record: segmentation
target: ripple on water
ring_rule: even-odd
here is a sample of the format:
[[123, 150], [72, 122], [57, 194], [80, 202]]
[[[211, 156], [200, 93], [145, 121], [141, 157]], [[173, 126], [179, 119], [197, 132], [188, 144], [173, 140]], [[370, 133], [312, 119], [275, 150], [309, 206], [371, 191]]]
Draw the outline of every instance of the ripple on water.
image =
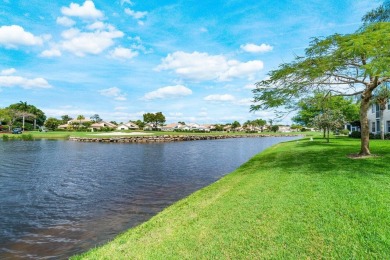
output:
[[244, 138], [234, 139], [157, 144], [130, 144], [126, 145], [56, 141], [14, 142], [0, 142], [0, 259], [29, 258], [34, 259], [65, 259], [71, 255], [81, 252], [111, 239], [117, 234], [148, 219], [167, 206], [198, 189], [215, 181], [238, 166], [263, 149], [286, 138]]

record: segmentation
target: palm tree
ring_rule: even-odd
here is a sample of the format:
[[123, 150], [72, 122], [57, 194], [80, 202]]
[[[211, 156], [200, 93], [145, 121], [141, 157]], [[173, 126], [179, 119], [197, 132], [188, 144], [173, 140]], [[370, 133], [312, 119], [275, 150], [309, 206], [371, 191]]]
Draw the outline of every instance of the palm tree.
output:
[[28, 106], [27, 102], [20, 101], [19, 104], [20, 109], [22, 112], [22, 129], [24, 132], [25, 126], [25, 119], [28, 108]]
[[378, 104], [380, 109], [380, 127], [381, 139], [384, 140], [384, 117], [383, 115], [387, 105], [388, 101], [390, 98], [390, 91], [388, 87], [384, 84], [383, 84], [374, 92], [373, 101], [373, 103]]
[[77, 118], [78, 121], [79, 119], [79, 129], [81, 127], [82, 121], [83, 120], [86, 118], [82, 115], [78, 115]]

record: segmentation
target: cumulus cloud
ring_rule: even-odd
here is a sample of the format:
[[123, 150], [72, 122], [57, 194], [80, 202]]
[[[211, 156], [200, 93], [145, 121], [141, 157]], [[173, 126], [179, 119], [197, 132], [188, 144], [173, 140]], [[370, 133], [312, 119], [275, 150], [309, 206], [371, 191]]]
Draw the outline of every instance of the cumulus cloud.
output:
[[[42, 89], [52, 88], [52, 86], [45, 79], [41, 78], [36, 78], [30, 79], [19, 76], [4, 75], [2, 70], [2, 76], [0, 76], [0, 87], [21, 87], [25, 89], [35, 89], [44, 88]], [[16, 71], [12, 72], [13, 73]]]
[[123, 32], [119, 31], [112, 27], [107, 31], [81, 32], [79, 29], [72, 28], [63, 32], [61, 36], [65, 39], [61, 44], [62, 48], [78, 56], [84, 56], [87, 54], [98, 54], [102, 52], [113, 45], [114, 45], [113, 39], [123, 37]]
[[0, 74], [0, 75], [4, 75], [7, 76], [15, 73], [16, 71], [16, 69], [12, 68], [8, 69], [6, 69], [1, 71]]
[[87, 29], [92, 30], [103, 30], [108, 27], [107, 26], [105, 23], [104, 23], [100, 21], [96, 21], [98, 22], [95, 22], [87, 26]]
[[110, 52], [110, 57], [117, 59], [131, 59], [137, 56], [138, 54], [139, 53], [130, 49], [121, 47], [118, 47], [116, 48]]
[[126, 94], [123, 93], [120, 88], [114, 87], [110, 87], [112, 88], [103, 89], [98, 91], [102, 96], [111, 97], [112, 97], [116, 100], [120, 101], [124, 101], [128, 99], [126, 99]]
[[49, 58], [50, 57], [58, 57], [62, 55], [61, 51], [56, 48], [51, 48], [53, 49], [45, 50], [42, 52], [41, 52], [40, 56], [43, 57]]
[[230, 80], [233, 78], [239, 78], [243, 77], [252, 78], [260, 71], [263, 69], [263, 62], [259, 60], [255, 60], [246, 62], [242, 62], [235, 60], [228, 60], [224, 55], [210, 55], [207, 53], [200, 53], [198, 52], [188, 53], [180, 51], [168, 55], [156, 69], [159, 71], [164, 70], [171, 70], [183, 78], [197, 81], [208, 80], [217, 80], [221, 81]]
[[137, 20], [144, 18], [148, 13], [149, 12], [134, 11], [129, 8], [126, 8], [125, 11], [126, 14], [132, 17]]
[[133, 4], [130, 0], [122, 0], [120, 1], [122, 6], [123, 5], [125, 4], [125, 3], [130, 5], [134, 5]]
[[243, 106], [249, 106], [254, 104], [253, 101], [253, 99], [249, 98], [244, 98], [246, 99], [241, 99], [236, 101], [235, 103], [238, 105]]
[[244, 86], [244, 89], [247, 89], [252, 90], [256, 88], [255, 84], [248, 84]]
[[77, 17], [84, 19], [97, 19], [102, 18], [104, 17], [103, 13], [99, 10], [95, 8], [93, 1], [89, 1], [85, 1], [83, 5], [80, 5], [76, 3], [71, 3], [69, 7], [63, 7], [61, 8], [61, 12], [63, 15]]
[[232, 95], [228, 94], [212, 94], [214, 95], [209, 95], [205, 97], [204, 96], [204, 100], [209, 101], [221, 101], [219, 102], [234, 101], [235, 99], [236, 98]]
[[58, 17], [56, 20], [57, 24], [59, 24], [66, 27], [70, 27], [74, 25], [76, 22], [73, 20], [65, 16], [61, 17]]
[[192, 94], [192, 90], [182, 85], [177, 85], [175, 86], [171, 86], [163, 87], [151, 92], [144, 94], [146, 95], [142, 98], [146, 100], [161, 99], [175, 97], [181, 97], [185, 96], [190, 95]]
[[257, 44], [247, 43], [249, 44], [242, 45], [239, 47], [243, 50], [247, 52], [256, 53], [261, 53], [268, 52], [273, 50], [273, 46], [267, 44], [255, 45]]
[[126, 14], [132, 17], [137, 20], [139, 25], [143, 25], [144, 23], [141, 19], [145, 18], [148, 13], [149, 12], [143, 11], [145, 12], [131, 10], [130, 8], [126, 8], [125, 11]]
[[16, 25], [12, 25], [10, 26], [1, 26], [0, 29], [0, 45], [3, 45], [7, 47], [14, 48], [15, 48], [20, 45], [31, 46], [38, 45], [42, 45], [43, 41], [42, 37], [34, 36], [32, 33], [25, 31], [23, 27]]

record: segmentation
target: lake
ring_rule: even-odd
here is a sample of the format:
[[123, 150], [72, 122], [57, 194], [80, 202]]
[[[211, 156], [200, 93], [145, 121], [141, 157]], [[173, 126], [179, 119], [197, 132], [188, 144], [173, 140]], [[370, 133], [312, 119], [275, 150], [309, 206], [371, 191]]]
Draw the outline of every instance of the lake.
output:
[[147, 220], [166, 207], [199, 189], [212, 183], [238, 167], [256, 154], [268, 147], [279, 142], [297, 139], [297, 137], [265, 137], [261, 138], [236, 138], [219, 140], [145, 144], [110, 144], [44, 140], [36, 141], [0, 141], [0, 259], [28, 258], [33, 259], [65, 259], [72, 255], [82, 252], [111, 240], [116, 235]]

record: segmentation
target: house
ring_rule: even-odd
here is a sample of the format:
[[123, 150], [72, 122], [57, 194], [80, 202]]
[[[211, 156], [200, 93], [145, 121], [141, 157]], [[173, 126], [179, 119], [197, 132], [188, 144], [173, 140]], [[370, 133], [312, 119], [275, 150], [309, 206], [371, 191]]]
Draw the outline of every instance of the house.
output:
[[[148, 131], [152, 131], [156, 129], [156, 128], [153, 123], [147, 123], [143, 129], [143, 130]], [[157, 131], [161, 131], [162, 127], [161, 129], [161, 126], [158, 125], [157, 127]]]
[[[380, 108], [378, 104], [372, 104], [370, 109], [369, 110], [367, 115], [368, 119], [369, 127], [371, 133], [378, 134], [381, 132]], [[390, 105], [389, 101], [386, 107], [387, 108], [383, 111], [384, 127], [384, 133], [390, 133]]]
[[116, 130], [138, 130], [139, 128], [139, 126], [132, 122], [128, 122], [128, 123], [118, 125], [116, 128]]
[[90, 129], [93, 131], [96, 130], [101, 130], [103, 128], [112, 128], [112, 129], [116, 128], [116, 125], [112, 123], [104, 121], [100, 121], [102, 122], [96, 122], [92, 124], [89, 128]]
[[182, 128], [185, 125], [178, 123], [170, 123], [172, 124], [168, 124], [162, 127], [161, 130], [164, 131], [174, 131]]
[[277, 131], [282, 132], [291, 132], [292, 131], [290, 126], [288, 125], [279, 125], [279, 130]]
[[86, 124], [90, 124], [93, 122], [89, 119], [84, 119], [76, 120], [78, 119], [73, 119], [69, 121], [68, 120], [67, 124], [60, 125], [56, 128], [66, 130], [71, 130], [78, 127], [78, 126], [82, 125], [86, 123]]

